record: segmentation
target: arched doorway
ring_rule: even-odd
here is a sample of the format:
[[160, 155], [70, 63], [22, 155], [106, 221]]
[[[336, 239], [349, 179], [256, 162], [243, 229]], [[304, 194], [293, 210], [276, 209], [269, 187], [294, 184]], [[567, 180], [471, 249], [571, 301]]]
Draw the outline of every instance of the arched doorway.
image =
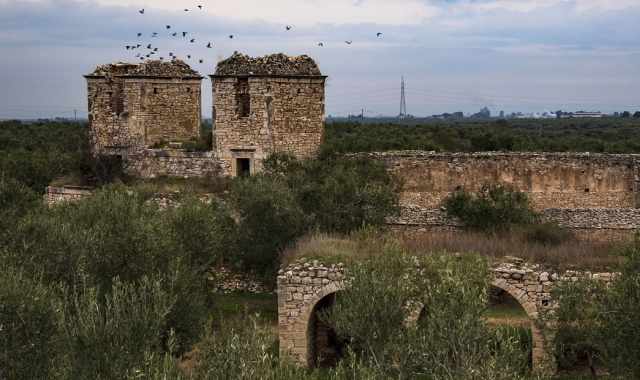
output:
[[322, 317], [323, 313], [334, 305], [336, 299], [337, 293], [334, 292], [325, 296], [318, 301], [313, 308], [309, 316], [307, 331], [307, 354], [308, 366], [312, 368], [322, 367], [323, 368], [336, 366], [339, 360], [343, 358], [346, 351], [346, 340], [340, 338], [332, 327], [324, 321]]
[[489, 286], [489, 301], [485, 316], [488, 327], [494, 330], [502, 336], [510, 338], [519, 343], [519, 347], [528, 360], [528, 368], [533, 370], [533, 322], [518, 300], [505, 290], [499, 287], [493, 286]]

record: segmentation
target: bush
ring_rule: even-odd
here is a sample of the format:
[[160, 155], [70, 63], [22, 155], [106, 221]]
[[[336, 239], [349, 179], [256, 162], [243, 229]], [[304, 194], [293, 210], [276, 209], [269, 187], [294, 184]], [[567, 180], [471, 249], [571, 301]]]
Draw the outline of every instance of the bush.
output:
[[8, 267], [4, 267], [0, 274], [0, 379], [43, 379], [48, 378], [54, 365], [56, 324], [55, 310], [51, 302], [53, 295], [51, 291], [40, 283], [31, 279], [22, 271]]
[[398, 197], [400, 185], [394, 177], [389, 174], [383, 164], [371, 160], [326, 156], [320, 159], [301, 162], [289, 156], [283, 155], [273, 155], [265, 163], [265, 171], [270, 174], [283, 177], [294, 194], [299, 205], [312, 219], [312, 223], [323, 232], [349, 233], [365, 226], [383, 226], [388, 216], [394, 215], [398, 210]]
[[78, 379], [122, 379], [134, 373], [144, 362], [146, 354], [150, 352], [163, 352], [163, 347], [161, 338], [167, 317], [177, 299], [163, 290], [162, 280], [154, 280], [144, 277], [138, 283], [125, 283], [116, 278], [108, 291], [82, 285], [64, 290], [64, 300], [57, 306], [60, 311], [58, 326], [61, 332], [61, 356], [58, 363], [58, 372], [61, 378]]
[[13, 230], [25, 214], [41, 206], [41, 199], [27, 186], [11, 178], [7, 178], [0, 176], [0, 242], [2, 242], [13, 234]]
[[278, 257], [282, 250], [305, 232], [308, 225], [308, 219], [296, 202], [292, 193], [284, 182], [278, 178], [261, 175], [257, 175], [247, 178], [239, 178], [232, 186], [230, 200], [238, 214], [238, 233], [237, 250], [233, 261], [244, 269], [268, 277], [273, 277], [278, 264]]
[[[474, 256], [453, 257], [444, 255], [436, 255], [425, 258], [406, 257], [392, 247], [382, 255], [356, 265], [350, 268], [351, 281], [349, 287], [337, 295], [335, 304], [321, 315], [321, 319], [334, 328], [340, 337], [348, 340], [355, 355], [367, 365], [389, 378], [396, 378], [471, 379], [480, 378], [503, 379], [521, 378], [527, 364], [526, 352], [520, 351], [521, 342], [499, 333], [492, 332], [484, 323], [482, 317], [487, 304], [487, 266], [483, 260]], [[415, 309], [417, 300], [424, 307], [416, 327], [409, 326], [405, 323], [408, 311]]]
[[514, 225], [525, 225], [532, 224], [537, 220], [537, 216], [531, 209], [527, 195], [523, 193], [501, 185], [485, 186], [476, 194], [471, 194], [461, 190], [449, 196], [445, 201], [445, 208], [448, 215], [457, 218], [470, 228], [490, 232], [510, 230]]

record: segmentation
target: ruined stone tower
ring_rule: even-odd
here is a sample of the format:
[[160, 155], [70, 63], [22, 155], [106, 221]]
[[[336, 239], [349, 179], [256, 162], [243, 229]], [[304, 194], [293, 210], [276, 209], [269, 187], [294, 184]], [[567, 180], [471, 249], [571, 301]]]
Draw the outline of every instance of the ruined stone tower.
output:
[[184, 62], [177, 60], [172, 62], [149, 61], [139, 64], [118, 63], [98, 66], [94, 72], [86, 76], [88, 87], [88, 104], [92, 147], [95, 154], [127, 155], [145, 148], [162, 143], [183, 142], [199, 138], [201, 118], [201, 76]]
[[314, 60], [307, 56], [289, 57], [283, 54], [276, 54], [258, 58], [252, 58], [235, 52], [231, 57], [218, 63], [215, 75], [212, 75], [214, 103], [214, 150], [224, 173], [233, 176], [250, 174], [261, 170], [263, 160], [270, 154], [276, 152], [288, 153], [300, 158], [312, 157], [317, 153], [323, 136], [324, 126], [324, 92], [326, 76], [323, 76]]

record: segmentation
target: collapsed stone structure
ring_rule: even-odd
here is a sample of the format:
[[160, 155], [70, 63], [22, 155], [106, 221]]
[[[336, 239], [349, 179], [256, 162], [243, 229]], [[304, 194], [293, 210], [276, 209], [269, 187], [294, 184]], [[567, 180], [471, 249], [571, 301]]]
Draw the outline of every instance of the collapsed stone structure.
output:
[[201, 121], [201, 76], [182, 61], [176, 60], [172, 62], [150, 61], [138, 64], [118, 63], [98, 66], [92, 73], [85, 76], [88, 88], [88, 105], [91, 143], [95, 154], [121, 155], [124, 159], [129, 153], [133, 153], [160, 143], [181, 142], [198, 139]]
[[[287, 356], [302, 365], [313, 367], [325, 364], [334, 364], [339, 358], [339, 350], [332, 346], [335, 342], [335, 333], [318, 319], [318, 315], [323, 310], [332, 306], [335, 300], [348, 284], [349, 273], [343, 264], [326, 265], [317, 260], [302, 259], [278, 271], [277, 283], [280, 351], [282, 357]], [[610, 283], [616, 274], [569, 271], [562, 273], [546, 271], [538, 265], [527, 264], [522, 259], [512, 258], [509, 262], [496, 264], [491, 271], [490, 286], [513, 297], [523, 308], [531, 322], [532, 340], [532, 364], [534, 372], [543, 373], [554, 373], [555, 367], [551, 344], [553, 334], [552, 311], [557, 305], [552, 296], [553, 288], [564, 281], [576, 281], [582, 277]], [[415, 324], [423, 310], [430, 305], [420, 305], [418, 301], [415, 307], [410, 307], [407, 311], [407, 324]]]
[[324, 128], [325, 94], [324, 90], [326, 77], [322, 75], [316, 63], [309, 56], [289, 57], [283, 54], [278, 54], [257, 58], [236, 53], [229, 58], [218, 63], [216, 73], [212, 76], [214, 103], [214, 149], [225, 174], [234, 176], [254, 173], [261, 169], [261, 162], [269, 155], [276, 152], [284, 152], [300, 158], [309, 158], [316, 154], [322, 140]]

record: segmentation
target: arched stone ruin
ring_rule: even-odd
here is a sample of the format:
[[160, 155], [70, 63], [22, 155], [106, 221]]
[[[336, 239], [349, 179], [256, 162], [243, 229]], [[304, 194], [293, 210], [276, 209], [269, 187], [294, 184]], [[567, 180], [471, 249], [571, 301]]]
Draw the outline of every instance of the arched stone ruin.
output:
[[[345, 289], [345, 268], [342, 264], [334, 265], [325, 265], [316, 260], [308, 261], [303, 259], [280, 270], [277, 281], [280, 352], [282, 357], [287, 356], [302, 365], [311, 367], [322, 365], [317, 359], [322, 356], [325, 364], [331, 364], [340, 357], [339, 347], [331, 347], [331, 339], [335, 339], [327, 327], [318, 325], [317, 310], [330, 305], [336, 293]], [[555, 305], [551, 291], [561, 281], [575, 281], [579, 278], [586, 277], [609, 282], [613, 274], [569, 271], [561, 274], [544, 271], [537, 265], [531, 265], [514, 258], [508, 263], [503, 263], [492, 268], [492, 277], [490, 285], [504, 291], [514, 298], [522, 307], [531, 321], [532, 343], [532, 363], [533, 371], [539, 373], [555, 373], [555, 364], [552, 353], [551, 343], [553, 336], [553, 329], [544, 323], [545, 318], [540, 318], [553, 309]], [[422, 309], [422, 305], [417, 305], [414, 311], [408, 313], [407, 323], [416, 323]], [[335, 353], [335, 357], [330, 356]]]

